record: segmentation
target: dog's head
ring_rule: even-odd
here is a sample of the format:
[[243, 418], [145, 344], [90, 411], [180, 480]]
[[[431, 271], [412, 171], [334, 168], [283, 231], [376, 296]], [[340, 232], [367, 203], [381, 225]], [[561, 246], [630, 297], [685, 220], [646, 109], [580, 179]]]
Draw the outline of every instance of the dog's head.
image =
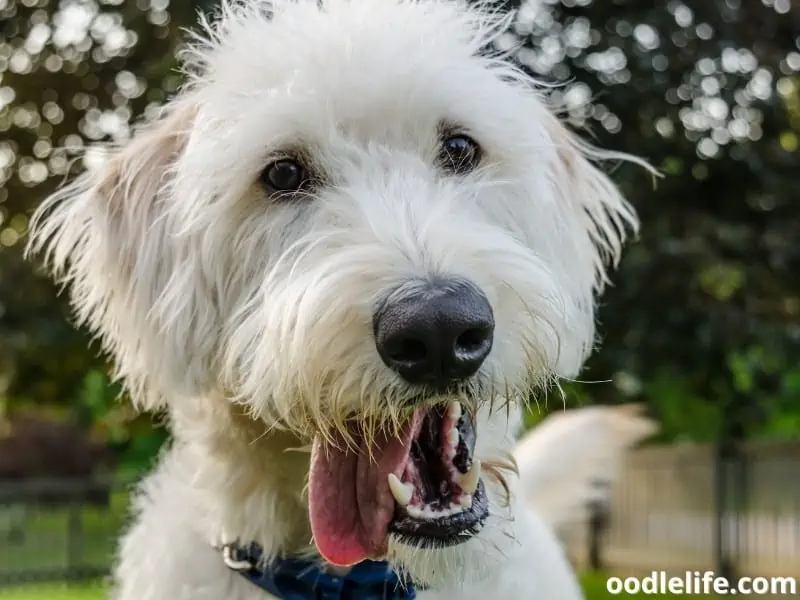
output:
[[529, 77], [487, 51], [502, 22], [462, 3], [431, 0], [250, 0], [228, 5], [184, 56], [190, 82], [161, 115], [100, 167], [56, 194], [37, 214], [31, 247], [44, 250], [56, 275], [69, 284], [77, 316], [102, 337], [135, 401], [150, 409], [212, 395], [245, 405], [254, 418], [313, 442], [309, 496], [311, 521], [319, 550], [334, 563], [345, 564], [389, 554], [416, 577], [431, 580], [442, 565], [485, 563], [482, 527], [501, 504], [501, 486], [479, 472], [511, 447], [516, 424], [504, 409], [560, 376], [574, 375], [593, 345], [595, 299], [636, 217], [611, 182], [590, 160], [611, 156], [585, 147], [552, 116]]

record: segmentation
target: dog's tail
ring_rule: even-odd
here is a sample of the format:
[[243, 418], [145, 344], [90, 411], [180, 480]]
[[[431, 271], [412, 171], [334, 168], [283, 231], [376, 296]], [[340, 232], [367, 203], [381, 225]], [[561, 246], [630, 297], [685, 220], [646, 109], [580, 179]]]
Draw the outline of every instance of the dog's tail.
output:
[[613, 406], [595, 406], [555, 413], [544, 419], [541, 424], [525, 435], [518, 442], [515, 451], [522, 486], [521, 490], [531, 507], [554, 529], [575, 523], [585, 517], [590, 500], [607, 500], [611, 490], [611, 485], [619, 475], [626, 451], [655, 432], [657, 428], [655, 421], [643, 415], [643, 406], [636, 404]]

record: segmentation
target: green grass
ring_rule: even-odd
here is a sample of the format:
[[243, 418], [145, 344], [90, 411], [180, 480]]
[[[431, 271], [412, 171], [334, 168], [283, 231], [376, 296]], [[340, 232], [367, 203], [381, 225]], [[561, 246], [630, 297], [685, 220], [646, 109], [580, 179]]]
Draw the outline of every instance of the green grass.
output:
[[76, 584], [70, 585], [64, 584], [56, 585], [36, 584], [7, 588], [0, 588], [0, 599], [5, 600], [105, 600], [105, 588], [99, 583], [92, 584]]
[[[67, 550], [68, 512], [63, 510], [38, 511], [30, 516], [25, 527], [26, 537], [23, 542], [11, 543], [0, 536], [0, 577], [4, 573], [25, 575], [40, 572], [57, 572], [66, 569], [69, 554]], [[81, 511], [82, 546], [72, 560], [82, 567], [107, 567], [113, 554], [118, 535], [124, 523], [127, 511], [127, 494], [113, 495], [111, 510], [86, 508]], [[99, 580], [89, 584], [29, 584], [20, 586], [0, 587], [0, 600], [105, 600], [105, 585]], [[628, 594], [612, 595], [606, 588], [607, 575], [601, 574], [587, 574], [581, 578], [587, 600], [611, 600], [615, 598], [662, 600], [674, 597], [669, 595], [656, 596], [644, 594], [632, 595]]]
[[79, 518], [80, 536], [73, 536], [73, 547], [69, 548], [70, 509], [31, 509], [24, 523], [24, 539], [11, 541], [4, 530], [0, 530], [0, 578], [5, 575], [14, 574], [34, 576], [38, 573], [47, 572], [51, 573], [64, 571], [68, 568], [105, 568], [109, 563], [109, 557], [113, 556], [118, 537], [126, 520], [128, 497], [126, 493], [112, 495], [111, 509], [87, 507], [80, 508]]
[[[607, 591], [606, 582], [608, 576], [600, 574], [589, 574], [582, 577], [582, 584], [588, 600], [610, 600], [615, 598], [644, 599], [654, 600], [670, 598], [675, 598], [678, 596], [667, 594], [667, 595], [641, 594], [622, 594], [614, 595]], [[682, 595], [685, 597], [706, 598], [711, 600], [711, 597], [693, 594], [689, 595]]]

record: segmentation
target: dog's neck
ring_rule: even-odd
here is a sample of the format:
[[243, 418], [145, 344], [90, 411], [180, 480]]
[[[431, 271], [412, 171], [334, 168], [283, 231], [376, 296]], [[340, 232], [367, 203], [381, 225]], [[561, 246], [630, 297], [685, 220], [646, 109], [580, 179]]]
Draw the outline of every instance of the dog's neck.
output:
[[172, 420], [181, 422], [172, 430], [181, 433], [176, 443], [193, 456], [191, 462], [196, 466], [192, 483], [207, 518], [211, 543], [218, 544], [239, 541], [244, 543], [255, 542], [261, 545], [267, 557], [279, 555], [303, 555], [313, 552], [305, 489], [310, 459], [309, 450], [301, 447], [302, 442], [291, 434], [279, 431], [268, 431], [265, 425], [252, 419], [242, 408], [220, 398], [208, 398], [171, 413]]

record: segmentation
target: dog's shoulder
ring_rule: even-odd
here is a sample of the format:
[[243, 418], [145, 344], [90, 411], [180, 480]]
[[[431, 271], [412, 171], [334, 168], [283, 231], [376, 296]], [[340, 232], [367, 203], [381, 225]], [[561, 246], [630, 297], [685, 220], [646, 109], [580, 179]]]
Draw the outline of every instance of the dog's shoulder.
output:
[[173, 445], [163, 453], [154, 471], [142, 480], [132, 496], [132, 524], [121, 540], [111, 596], [112, 600], [198, 600], [269, 600], [269, 596], [226, 566], [219, 551], [213, 545], [213, 533], [201, 499], [195, 492], [192, 477], [192, 455], [188, 449]]

